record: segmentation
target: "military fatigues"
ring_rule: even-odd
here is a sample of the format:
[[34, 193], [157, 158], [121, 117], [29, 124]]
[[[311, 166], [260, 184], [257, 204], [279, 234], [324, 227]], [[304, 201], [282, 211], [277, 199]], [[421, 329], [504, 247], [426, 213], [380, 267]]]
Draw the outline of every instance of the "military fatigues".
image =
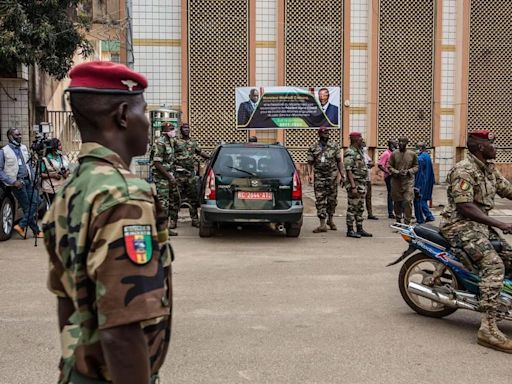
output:
[[183, 168], [186, 172], [177, 172], [175, 176], [182, 192], [182, 199], [186, 198], [190, 206], [189, 210], [190, 216], [193, 220], [197, 220], [198, 216], [199, 198], [197, 188], [197, 182], [195, 174], [194, 155], [201, 153], [198, 142], [194, 139], [175, 139], [174, 145], [176, 166]]
[[99, 380], [99, 383], [110, 381], [110, 375], [101, 346], [98, 330], [139, 322], [147, 341], [152, 376], [157, 374], [165, 358], [170, 340], [171, 306], [171, 252], [167, 239], [167, 228], [164, 217], [156, 218], [155, 203], [156, 196], [149, 184], [133, 175], [117, 154], [96, 143], [84, 143], [80, 153], [78, 169], [58, 193], [43, 222], [46, 246], [50, 259], [50, 268], [48, 282], [49, 289], [60, 298], [69, 300], [75, 310], [61, 332], [62, 351], [60, 384], [71, 383], [86, 383], [82, 379], [74, 380], [76, 376]]
[[166, 171], [174, 175], [175, 169], [174, 139], [171, 139], [165, 135], [163, 135], [157, 139], [152, 149], [150, 157], [151, 165], [151, 171], [156, 188], [158, 197], [168, 217], [175, 222], [177, 222], [180, 202], [180, 198], [176, 183], [171, 183], [154, 165], [155, 161], [160, 162]]
[[[501, 291], [505, 272], [505, 265], [509, 265], [512, 260], [512, 247], [490, 227], [470, 220], [459, 213], [456, 208], [457, 203], [474, 203], [487, 215], [494, 207], [494, 199], [496, 194], [502, 197], [512, 199], [512, 186], [499, 172], [495, 167], [494, 162], [483, 163], [469, 152], [466, 160], [457, 163], [447, 176], [448, 190], [448, 206], [443, 210], [440, 230], [444, 237], [450, 242], [451, 246], [464, 250], [479, 267], [481, 280], [480, 285], [480, 306], [492, 317], [496, 317], [497, 299]], [[498, 255], [489, 241], [493, 239], [501, 239], [503, 246], [503, 251]]]
[[344, 154], [344, 165], [346, 172], [351, 171], [356, 185], [358, 196], [354, 197], [350, 194], [351, 186], [349, 178], [347, 177], [344, 184], [348, 194], [348, 205], [346, 222], [349, 229], [353, 227], [354, 221], [358, 227], [362, 227], [366, 189], [366, 184], [368, 177], [368, 169], [363, 151], [352, 146], [350, 146]]
[[337, 164], [341, 159], [341, 150], [338, 144], [328, 141], [324, 147], [320, 142], [311, 146], [308, 151], [307, 158], [308, 163], [312, 164], [314, 169], [314, 186], [315, 200], [317, 212], [317, 216], [321, 219], [325, 219], [329, 216], [333, 216], [337, 205], [337, 179], [338, 169]]
[[[396, 149], [390, 157], [389, 168], [391, 176], [391, 194], [394, 206], [395, 215], [398, 222], [400, 221], [403, 215], [405, 224], [410, 224], [412, 217], [412, 207], [414, 196], [413, 188], [414, 186], [415, 174], [418, 170], [418, 162], [417, 155], [413, 151], [407, 150], [404, 153]], [[407, 175], [400, 175], [400, 171], [404, 170], [407, 170]]]

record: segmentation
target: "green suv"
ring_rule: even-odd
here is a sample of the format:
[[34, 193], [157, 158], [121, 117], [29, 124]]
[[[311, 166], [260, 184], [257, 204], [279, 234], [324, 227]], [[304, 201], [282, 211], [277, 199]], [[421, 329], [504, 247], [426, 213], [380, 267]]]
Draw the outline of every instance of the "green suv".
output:
[[277, 227], [285, 230], [288, 237], [299, 237], [301, 228], [303, 215], [302, 189], [299, 175], [287, 149], [280, 145], [270, 145], [254, 143], [246, 144], [223, 144], [216, 149], [206, 170], [201, 189], [200, 236], [205, 238], [211, 236], [218, 223], [275, 223]]

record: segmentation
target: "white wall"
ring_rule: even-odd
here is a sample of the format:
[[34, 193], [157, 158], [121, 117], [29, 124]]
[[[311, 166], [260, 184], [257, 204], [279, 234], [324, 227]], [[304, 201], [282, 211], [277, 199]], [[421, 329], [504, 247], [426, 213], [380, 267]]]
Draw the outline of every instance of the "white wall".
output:
[[17, 128], [21, 130], [23, 137], [23, 143], [29, 146], [29, 118], [28, 81], [20, 79], [0, 79], [0, 143], [3, 147], [7, 142], [7, 130], [11, 128]]

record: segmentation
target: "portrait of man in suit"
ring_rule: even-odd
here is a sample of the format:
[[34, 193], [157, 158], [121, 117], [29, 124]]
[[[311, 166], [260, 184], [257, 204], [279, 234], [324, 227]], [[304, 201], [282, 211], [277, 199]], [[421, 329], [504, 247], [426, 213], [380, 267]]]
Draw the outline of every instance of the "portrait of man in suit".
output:
[[328, 88], [321, 88], [318, 92], [318, 98], [322, 108], [325, 114], [332, 124], [338, 125], [338, 120], [339, 110], [338, 106], [332, 104], [329, 100], [330, 96]]
[[259, 92], [256, 88], [252, 88], [249, 93], [249, 100], [240, 104], [238, 110], [237, 117], [238, 125], [243, 125], [247, 124], [258, 103], [259, 99]]

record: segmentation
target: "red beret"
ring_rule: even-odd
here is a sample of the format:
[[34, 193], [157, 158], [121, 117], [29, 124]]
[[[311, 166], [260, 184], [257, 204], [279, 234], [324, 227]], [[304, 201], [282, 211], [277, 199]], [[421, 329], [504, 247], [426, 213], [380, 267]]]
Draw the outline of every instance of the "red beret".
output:
[[171, 123], [169, 122], [165, 122], [165, 121], [161, 123], [161, 127], [163, 128], [164, 127], [173, 127], [174, 129], [174, 125]]
[[92, 62], [88, 62], [77, 65], [71, 69], [69, 75], [71, 82], [67, 90], [69, 92], [94, 93], [117, 94], [128, 94], [132, 95], [142, 93], [148, 84], [145, 77], [122, 64], [117, 64], [106, 61], [96, 61]]
[[349, 135], [349, 137], [353, 138], [357, 138], [362, 137], [362, 134], [359, 132], [353, 131], [355, 132], [351, 132]]
[[489, 140], [491, 141], [495, 139], [495, 137], [494, 133], [489, 131], [490, 130], [477, 130], [468, 133], [468, 137], [471, 137], [476, 139], [485, 140]]
[[328, 133], [329, 131], [327, 127], [321, 127], [318, 129], [318, 133]]

